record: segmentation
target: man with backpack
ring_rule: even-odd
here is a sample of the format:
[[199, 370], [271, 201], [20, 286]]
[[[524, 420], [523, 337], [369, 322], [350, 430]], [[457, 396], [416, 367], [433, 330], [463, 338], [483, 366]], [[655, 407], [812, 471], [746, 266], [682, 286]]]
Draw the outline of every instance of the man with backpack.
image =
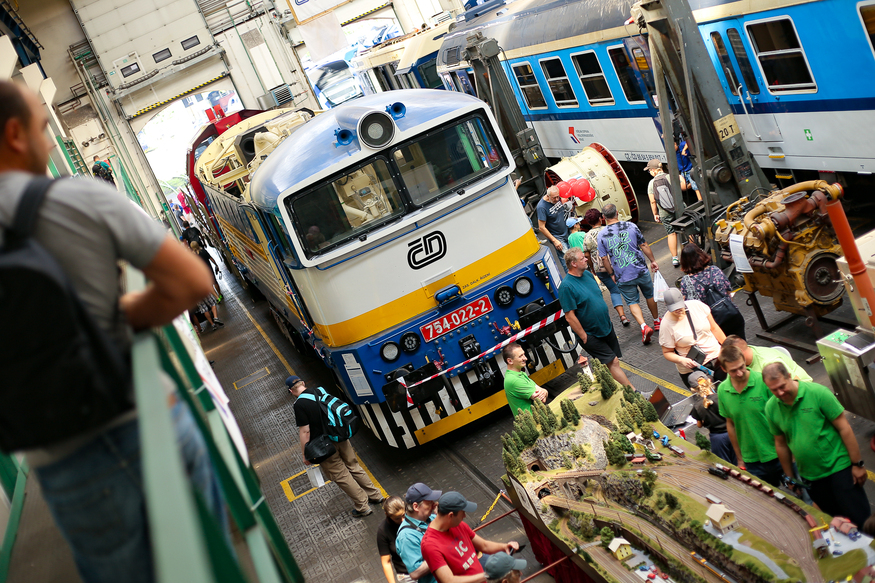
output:
[[[326, 480], [334, 481], [354, 503], [353, 517], [366, 517], [374, 512], [368, 504], [381, 504], [386, 497], [376, 488], [358, 462], [355, 452], [349, 439], [357, 428], [358, 421], [347, 404], [329, 395], [323, 388], [307, 389], [304, 381], [295, 375], [285, 379], [288, 390], [296, 399], [294, 406], [296, 424], [299, 429], [299, 440], [305, 466], [318, 463]], [[312, 443], [333, 447], [335, 451], [323, 459], [308, 459], [308, 445]]]
[[92, 173], [95, 177], [103, 180], [111, 184], [115, 187], [112, 171], [108, 164], [105, 161], [99, 160], [99, 157], [95, 155], [93, 159]]
[[[54, 146], [47, 133], [48, 115], [36, 94], [7, 81], [0, 81], [0, 287], [3, 291], [0, 313], [5, 339], [0, 357], [4, 378], [0, 391], [0, 447], [5, 452], [23, 451], [40, 484], [42, 495], [70, 547], [81, 577], [86, 583], [112, 581], [151, 583], [155, 579], [141, 472], [139, 428], [132, 392], [129, 328], [142, 330], [168, 323], [210, 291], [212, 282], [207, 267], [123, 196], [99, 183], [75, 178], [52, 181], [45, 178], [49, 154]], [[143, 291], [121, 294], [117, 264], [122, 260], [143, 271], [150, 284]], [[183, 455], [190, 452], [210, 466], [200, 435], [194, 431]], [[192, 419], [186, 410], [180, 413], [185, 419], [178, 431]]]
[[677, 268], [680, 264], [678, 253], [677, 233], [671, 223], [676, 220], [675, 203], [671, 188], [669, 176], [664, 172], [661, 160], [653, 159], [648, 162], [646, 169], [653, 177], [648, 186], [648, 195], [655, 222], [662, 222], [666, 231], [668, 244], [672, 257], [673, 266]]

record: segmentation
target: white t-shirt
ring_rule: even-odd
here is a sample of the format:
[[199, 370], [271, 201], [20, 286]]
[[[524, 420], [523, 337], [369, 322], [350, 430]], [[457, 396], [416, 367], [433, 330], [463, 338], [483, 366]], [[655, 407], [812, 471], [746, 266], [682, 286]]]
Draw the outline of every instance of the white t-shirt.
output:
[[[694, 342], [693, 335], [689, 323], [689, 318], [685, 315], [679, 319], [673, 312], [667, 312], [661, 321], [659, 336], [659, 342], [661, 346], [673, 349], [681, 356], [686, 356], [690, 349], [695, 343], [707, 356], [706, 362], [716, 358], [719, 354], [721, 347], [711, 330], [709, 320], [710, 310], [707, 305], [697, 300], [687, 300], [685, 303], [695, 326], [697, 341]], [[677, 371], [682, 374], [690, 374], [693, 370], [676, 363]]]

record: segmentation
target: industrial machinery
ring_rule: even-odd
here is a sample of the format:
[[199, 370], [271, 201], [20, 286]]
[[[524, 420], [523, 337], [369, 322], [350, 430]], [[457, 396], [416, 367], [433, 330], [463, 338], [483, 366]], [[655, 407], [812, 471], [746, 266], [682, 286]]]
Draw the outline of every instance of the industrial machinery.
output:
[[[821, 180], [800, 183], [753, 199], [747, 197], [730, 204], [726, 210], [726, 217], [718, 220], [714, 227], [714, 240], [720, 247], [721, 258], [728, 262], [736, 262], [737, 272], [743, 272], [746, 291], [772, 297], [776, 309], [814, 318], [829, 313], [841, 304], [843, 290], [836, 259], [843, 253], [826, 211], [826, 204], [832, 196], [840, 196], [841, 187]], [[733, 241], [741, 244], [750, 269], [739, 261], [739, 248], [732, 249]]]

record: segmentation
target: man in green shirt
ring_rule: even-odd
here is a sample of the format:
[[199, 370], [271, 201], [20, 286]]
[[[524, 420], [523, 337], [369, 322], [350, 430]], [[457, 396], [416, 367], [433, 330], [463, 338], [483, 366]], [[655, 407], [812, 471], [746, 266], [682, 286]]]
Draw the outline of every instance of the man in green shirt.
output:
[[534, 398], [546, 403], [547, 390], [539, 386], [529, 377], [525, 370], [527, 358], [523, 349], [518, 343], [513, 342], [502, 348], [502, 357], [507, 365], [507, 369], [504, 379], [504, 388], [508, 403], [514, 416], [520, 411], [530, 411]]
[[742, 352], [735, 346], [722, 346], [718, 360], [721, 367], [727, 374], [727, 378], [718, 386], [718, 399], [720, 415], [726, 418], [727, 432], [737, 457], [737, 466], [775, 487], [780, 487], [782, 470], [775, 448], [775, 443], [764, 414], [767, 402], [772, 396], [760, 373], [750, 371], [747, 367]]
[[762, 377], [774, 397], [766, 404], [765, 415], [775, 442], [775, 447], [786, 477], [792, 475], [792, 457], [795, 457], [800, 476], [810, 483], [808, 490], [813, 501], [825, 512], [833, 516], [845, 516], [860, 527], [871, 514], [868, 498], [863, 488], [867, 478], [857, 441], [845, 416], [843, 407], [828, 388], [819, 384], [792, 379], [789, 371], [780, 361], [766, 365]]
[[742, 351], [747, 367], [754, 372], [762, 373], [765, 366], [773, 362], [781, 362], [789, 372], [793, 379], [802, 381], [811, 382], [813, 381], [812, 377], [788, 355], [780, 350], [773, 348], [765, 347], [751, 346], [742, 338], [736, 335], [731, 335], [726, 337], [723, 346], [736, 346]]

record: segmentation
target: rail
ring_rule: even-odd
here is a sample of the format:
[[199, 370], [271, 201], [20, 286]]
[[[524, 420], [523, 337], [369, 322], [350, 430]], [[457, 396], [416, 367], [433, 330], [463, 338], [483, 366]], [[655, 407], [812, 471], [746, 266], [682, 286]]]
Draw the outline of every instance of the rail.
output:
[[[180, 318], [177, 323], [139, 334], [135, 337], [132, 348], [133, 378], [140, 425], [142, 469], [156, 581], [184, 581], [188, 583], [302, 583], [304, 579], [265, 501], [256, 475], [249, 463], [239, 430], [226, 405], [222, 389], [210, 370], [209, 363], [192, 333]], [[192, 412], [198, 430], [203, 436], [232, 520], [242, 535], [243, 543], [251, 558], [254, 575], [246, 577], [235, 557], [242, 547], [229, 548], [228, 538], [196, 492], [186, 473], [174, 430], [164, 384], [167, 376], [173, 380], [176, 398]], [[0, 456], [0, 481], [11, 501], [10, 518], [0, 551], [0, 583], [5, 583], [23, 505], [27, 467], [13, 456]], [[144, 289], [145, 279], [141, 272], [129, 267], [126, 271], [126, 290]]]

